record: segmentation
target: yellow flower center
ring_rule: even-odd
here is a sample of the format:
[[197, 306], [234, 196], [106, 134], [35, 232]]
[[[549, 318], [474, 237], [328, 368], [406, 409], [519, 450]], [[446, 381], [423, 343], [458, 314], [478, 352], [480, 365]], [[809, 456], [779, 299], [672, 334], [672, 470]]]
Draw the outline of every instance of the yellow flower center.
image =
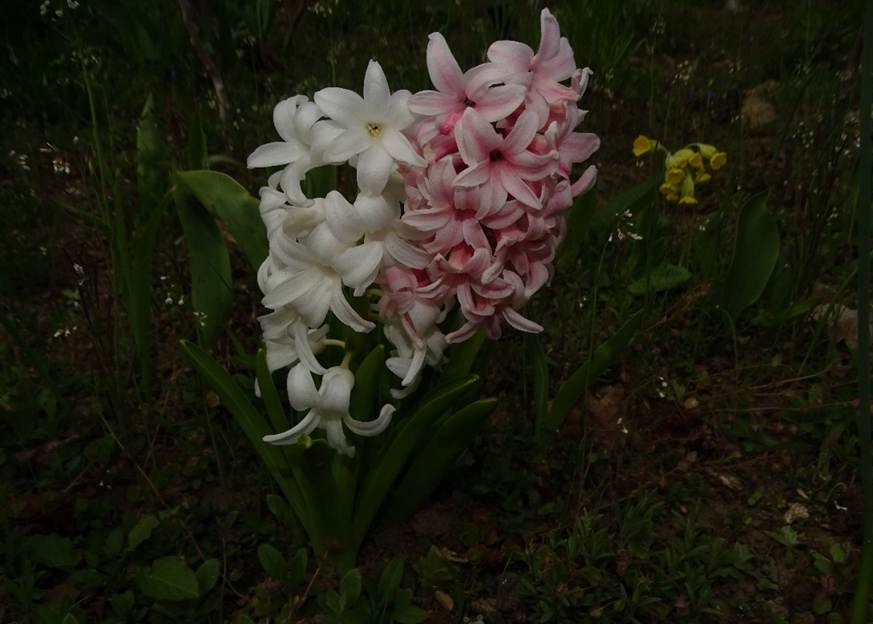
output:
[[378, 124], [372, 122], [368, 122], [366, 126], [367, 130], [369, 134], [372, 138], [377, 138], [381, 136], [382, 131], [382, 127]]

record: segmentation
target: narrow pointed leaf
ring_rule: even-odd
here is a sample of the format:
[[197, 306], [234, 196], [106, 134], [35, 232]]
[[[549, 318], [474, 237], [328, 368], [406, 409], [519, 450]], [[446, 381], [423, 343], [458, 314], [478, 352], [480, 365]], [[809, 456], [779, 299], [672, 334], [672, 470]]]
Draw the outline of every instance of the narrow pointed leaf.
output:
[[437, 424], [435, 434], [424, 448], [412, 458], [411, 464], [395, 489], [386, 507], [386, 522], [398, 522], [407, 519], [419, 509], [455, 464], [457, 459], [471, 444], [475, 435], [496, 407], [497, 399], [484, 399], [470, 404], [458, 411], [440, 420]]
[[612, 336], [597, 348], [590, 358], [571, 375], [560, 387], [549, 414], [545, 420], [543, 431], [555, 431], [561, 426], [572, 408], [587, 391], [591, 384], [613, 364], [628, 345], [638, 330], [642, 320], [642, 311], [634, 315]]
[[558, 263], [560, 269], [565, 270], [573, 265], [587, 239], [591, 224], [597, 209], [597, 197], [596, 188], [583, 195], [570, 209], [567, 215], [566, 230], [566, 236], [561, 244]]
[[464, 378], [471, 373], [477, 357], [486, 339], [486, 335], [483, 330], [479, 330], [472, 337], [465, 341], [452, 347], [447, 354], [447, 362], [440, 376], [440, 383], [444, 384]]
[[548, 412], [549, 373], [547, 360], [540, 335], [526, 335], [528, 361], [532, 375], [533, 398], [536, 430], [541, 431]]
[[263, 348], [258, 350], [256, 358], [256, 374], [261, 394], [262, 399], [266, 408], [269, 419], [275, 433], [287, 431], [290, 427], [285, 410], [282, 404], [276, 387], [266, 361], [266, 352]]

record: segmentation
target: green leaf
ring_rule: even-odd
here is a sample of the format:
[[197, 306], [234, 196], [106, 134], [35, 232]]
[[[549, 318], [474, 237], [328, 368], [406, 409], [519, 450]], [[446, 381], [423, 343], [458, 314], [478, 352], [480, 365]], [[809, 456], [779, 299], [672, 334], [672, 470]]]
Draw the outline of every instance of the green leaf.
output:
[[355, 603], [360, 595], [361, 591], [362, 581], [360, 570], [355, 568], [348, 571], [343, 577], [341, 581], [340, 590], [345, 600], [345, 605], [351, 605]]
[[222, 403], [229, 411], [277, 482], [309, 535], [312, 536], [314, 529], [310, 522], [301, 492], [294, 480], [286, 475], [289, 465], [286, 456], [280, 448], [263, 442], [262, 437], [270, 433], [265, 419], [252, 405], [247, 394], [242, 390], [234, 379], [205, 351], [193, 343], [182, 341], [181, 346], [189, 360], [206, 382], [218, 395]]
[[260, 216], [259, 201], [231, 177], [221, 172], [206, 170], [180, 172], [176, 175], [188, 189], [209, 211], [225, 225], [243, 252], [253, 269], [257, 270], [267, 256], [268, 246], [265, 229]]
[[121, 527], [116, 527], [110, 531], [106, 539], [103, 550], [104, 554], [111, 557], [120, 554], [123, 548], [124, 534]]
[[288, 580], [288, 566], [283, 556], [280, 551], [271, 545], [266, 543], [260, 545], [257, 550], [258, 558], [265, 572], [272, 578], [278, 581], [284, 581]]
[[684, 267], [671, 264], [662, 264], [651, 270], [650, 274], [631, 283], [628, 287], [628, 292], [633, 295], [638, 296], [643, 296], [673, 289], [687, 282], [691, 278], [691, 273]]
[[597, 198], [596, 189], [592, 189], [580, 198], [568, 211], [566, 226], [566, 236], [561, 245], [558, 261], [559, 268], [564, 271], [573, 265], [587, 238], [590, 226], [595, 214], [597, 206]]
[[470, 404], [455, 413], [445, 417], [437, 423], [435, 433], [425, 446], [413, 455], [409, 468], [400, 480], [386, 506], [386, 522], [397, 522], [405, 520], [412, 516], [432, 493], [454, 465], [457, 459], [470, 445], [475, 435], [496, 407], [497, 399], [483, 399]]
[[378, 401], [379, 382], [381, 374], [384, 369], [385, 353], [385, 345], [377, 345], [363, 360], [355, 372], [355, 381], [350, 400], [350, 416], [357, 420], [366, 421], [374, 419], [379, 408]]
[[130, 284], [129, 285], [128, 317], [136, 347], [144, 389], [148, 390], [151, 384], [152, 368], [152, 320], [153, 264], [154, 248], [160, 224], [170, 203], [171, 197], [168, 192], [149, 214], [144, 224], [137, 230], [132, 251]]
[[262, 348], [258, 350], [256, 358], [256, 375], [262, 399], [266, 408], [271, 425], [276, 433], [287, 431], [290, 427], [285, 410], [282, 404], [276, 387], [266, 361], [266, 350]]
[[778, 260], [780, 249], [780, 238], [776, 221], [767, 208], [767, 191], [752, 196], [742, 209], [739, 217], [734, 257], [722, 290], [722, 307], [734, 318], [744, 309], [757, 301], [764, 291]]
[[203, 595], [209, 592], [215, 585], [220, 575], [220, 564], [217, 559], [213, 558], [205, 561], [200, 565], [195, 573], [200, 594]]
[[378, 585], [378, 595], [382, 602], [386, 604], [392, 602], [401, 582], [404, 574], [404, 563], [402, 559], [394, 558], [384, 569]]
[[155, 515], [147, 514], [139, 519], [130, 532], [128, 536], [128, 552], [135, 550], [138, 546], [150, 537], [154, 529], [158, 527], [160, 523], [159, 519]]
[[114, 615], [124, 620], [126, 620], [133, 609], [135, 600], [133, 592], [128, 591], [121, 593], [113, 594], [110, 599], [110, 606]]
[[141, 218], [145, 218], [158, 207], [167, 189], [167, 165], [168, 161], [166, 149], [152, 111], [152, 96], [150, 95], [143, 110], [137, 129], [137, 187]]
[[639, 210], [655, 200], [655, 191], [661, 182], [661, 175], [652, 177], [609, 200], [604, 207], [592, 216], [590, 228], [596, 231], [603, 231], [612, 230], [618, 217], [626, 213], [637, 214]]
[[82, 555], [81, 551], [74, 546], [71, 540], [55, 534], [49, 535], [32, 535], [27, 540], [32, 554], [33, 560], [48, 567], [56, 569], [69, 569], [75, 567], [81, 559]]
[[561, 386], [553, 403], [551, 411], [544, 424], [544, 431], [555, 431], [562, 425], [570, 410], [587, 391], [590, 385], [613, 364], [628, 345], [638, 330], [642, 320], [642, 310], [633, 316], [611, 337], [598, 347], [588, 360], [573, 373]]
[[290, 563], [289, 568], [289, 583], [292, 590], [304, 580], [308, 563], [308, 556], [306, 548], [300, 548]]
[[207, 139], [203, 127], [201, 118], [199, 114], [195, 114], [191, 121], [188, 148], [190, 164], [191, 169], [208, 169], [209, 165]]
[[177, 175], [177, 187], [174, 197], [188, 251], [191, 269], [193, 308], [199, 317], [200, 333], [204, 345], [210, 346], [214, 344], [220, 331], [231, 313], [232, 298], [231, 272], [229, 255], [220, 231], [210, 213], [188, 193]]
[[471, 372], [476, 359], [486, 339], [485, 331], [479, 330], [469, 339], [459, 344], [452, 346], [446, 354], [447, 362], [443, 368], [442, 372], [439, 379], [440, 384], [446, 384], [467, 377]]
[[540, 432], [548, 413], [549, 372], [547, 360], [540, 335], [530, 334], [525, 337], [528, 361], [533, 379], [533, 396], [536, 430]]
[[155, 561], [149, 569], [141, 571], [137, 578], [137, 584], [140, 590], [146, 595], [157, 600], [174, 601], [188, 600], [197, 598], [200, 594], [196, 575], [182, 558], [174, 557], [165, 557]]
[[394, 417], [398, 423], [396, 435], [391, 439], [386, 450], [366, 477], [359, 490], [358, 503], [352, 527], [355, 534], [354, 543], [359, 544], [373, 521], [387, 495], [412, 453], [417, 451], [419, 444], [428, 433], [432, 423], [447, 411], [458, 397], [478, 386], [479, 378], [474, 375], [437, 388], [424, 399], [415, 413], [403, 420], [403, 415], [398, 412]]

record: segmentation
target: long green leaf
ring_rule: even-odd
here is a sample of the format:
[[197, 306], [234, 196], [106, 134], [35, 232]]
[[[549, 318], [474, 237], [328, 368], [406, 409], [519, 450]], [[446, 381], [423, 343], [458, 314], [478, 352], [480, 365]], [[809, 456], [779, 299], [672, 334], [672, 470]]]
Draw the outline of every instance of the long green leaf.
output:
[[385, 345], [377, 345], [364, 359], [355, 371], [355, 384], [352, 391], [350, 403], [350, 415], [357, 420], [373, 420], [379, 407], [377, 403], [380, 378], [384, 369], [385, 353]]
[[391, 498], [386, 506], [386, 522], [403, 521], [411, 516], [431, 494], [454, 465], [456, 460], [471, 443], [475, 435], [495, 408], [497, 403], [496, 399], [483, 399], [470, 404], [458, 411], [440, 420], [437, 424], [434, 436], [421, 451], [416, 453], [408, 469], [394, 490]]
[[259, 201], [248, 193], [242, 186], [229, 176], [221, 172], [206, 170], [179, 172], [178, 177], [206, 208], [226, 226], [253, 268], [257, 270], [267, 255], [268, 247], [265, 230], [259, 214]]
[[587, 237], [591, 223], [596, 211], [597, 203], [596, 189], [592, 189], [578, 200], [570, 209], [567, 216], [565, 239], [562, 243], [558, 261], [559, 268], [563, 270], [573, 265]]
[[168, 184], [167, 151], [154, 116], [152, 107], [153, 99], [150, 95], [143, 109], [137, 131], [137, 189], [140, 207], [137, 223], [145, 222], [161, 202], [167, 189]]
[[588, 361], [577, 369], [561, 386], [553, 403], [551, 411], [545, 421], [543, 431], [555, 431], [562, 425], [570, 410], [587, 391], [590, 385], [594, 381], [613, 364], [628, 345], [640, 326], [642, 318], [642, 311], [632, 316], [617, 332], [597, 348]]
[[290, 429], [290, 427], [285, 410], [281, 402], [266, 361], [266, 352], [263, 348], [258, 351], [256, 358], [256, 375], [262, 399], [266, 408], [270, 422], [276, 433], [282, 432]]
[[485, 331], [479, 330], [472, 337], [465, 341], [452, 347], [446, 355], [447, 362], [442, 371], [439, 380], [440, 384], [444, 384], [464, 378], [470, 374], [472, 370], [477, 357], [486, 339]]
[[231, 272], [229, 255], [220, 232], [212, 216], [186, 189], [177, 178], [177, 188], [174, 197], [187, 246], [191, 267], [192, 289], [192, 304], [199, 317], [200, 327], [203, 344], [209, 346], [214, 344], [231, 311], [232, 301]]
[[428, 395], [422, 402], [418, 410], [404, 421], [398, 423], [398, 431], [377, 463], [368, 474], [359, 491], [357, 507], [352, 528], [355, 534], [355, 543], [359, 544], [374, 519], [387, 495], [411, 455], [417, 448], [430, 429], [434, 421], [449, 409], [456, 399], [479, 384], [479, 376], [472, 375], [437, 389]]
[[761, 192], [751, 197], [742, 209], [739, 217], [734, 257], [722, 290], [722, 307], [734, 318], [744, 309], [757, 301], [764, 291], [778, 260], [780, 249], [780, 239], [776, 221], [767, 208], [768, 192]]
[[181, 347], [191, 363], [206, 382], [218, 395], [222, 403], [229, 411], [285, 494], [305, 529], [309, 532], [311, 525], [302, 493], [294, 480], [287, 477], [286, 472], [289, 468], [286, 456], [280, 448], [263, 442], [263, 436], [270, 433], [265, 419], [252, 405], [247, 395], [230, 375], [202, 348], [187, 341], [181, 341]]
[[549, 376], [548, 365], [544, 349], [539, 335], [528, 335], [525, 340], [526, 344], [528, 361], [532, 373], [533, 397], [536, 428], [537, 432], [541, 431], [548, 413], [548, 402]]
[[146, 221], [137, 232], [134, 242], [131, 263], [132, 269], [128, 295], [129, 304], [128, 317], [137, 350], [141, 373], [143, 390], [147, 391], [151, 384], [152, 370], [152, 324], [153, 260], [155, 243], [160, 224], [172, 199], [172, 192], [167, 192], [161, 201], [151, 212]]

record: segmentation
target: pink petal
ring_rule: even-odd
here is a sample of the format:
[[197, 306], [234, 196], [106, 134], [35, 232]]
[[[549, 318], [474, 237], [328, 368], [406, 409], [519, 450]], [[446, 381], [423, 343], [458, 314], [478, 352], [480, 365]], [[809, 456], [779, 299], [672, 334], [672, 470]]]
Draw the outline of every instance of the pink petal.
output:
[[465, 92], [468, 98], [475, 101], [477, 96], [492, 84], [500, 82], [505, 82], [509, 75], [509, 71], [507, 67], [493, 63], [483, 63], [467, 71], [464, 76], [465, 84]]
[[517, 119], [514, 126], [505, 139], [503, 150], [505, 154], [509, 155], [525, 151], [533, 140], [538, 128], [538, 120], [536, 114], [525, 110]]
[[429, 42], [427, 48], [427, 62], [428, 72], [432, 82], [438, 91], [448, 94], [458, 95], [463, 93], [462, 72], [447, 43], [441, 33], [432, 33], [429, 37]]
[[552, 80], [559, 82], [571, 77], [576, 71], [576, 66], [573, 53], [568, 41], [563, 37], [560, 41], [560, 49], [558, 53], [552, 57], [539, 60], [536, 64], [536, 73], [540, 76], [547, 77]]
[[467, 187], [479, 186], [491, 178], [491, 161], [486, 159], [466, 169], [457, 175], [452, 183], [456, 186]]
[[512, 308], [508, 308], [503, 311], [503, 316], [507, 323], [516, 329], [520, 331], [531, 333], [539, 333], [543, 331], [543, 327], [536, 323], [526, 318]]
[[487, 56], [490, 61], [507, 66], [512, 72], [524, 72], [529, 71], [534, 54], [532, 49], [525, 44], [519, 42], [505, 40], [492, 43], [487, 52]]
[[422, 115], [434, 116], [439, 115], [448, 115], [456, 110], [464, 108], [456, 96], [435, 91], [423, 91], [413, 95], [409, 100], [409, 109], [413, 112]]
[[571, 187], [571, 191], [574, 197], [585, 192], [591, 188], [595, 182], [597, 177], [597, 167], [593, 166], [588, 167], [582, 175]]
[[548, 9], [543, 9], [541, 13], [541, 36], [539, 48], [537, 54], [537, 59], [549, 59], [555, 55], [559, 50], [560, 34], [560, 30], [556, 19]]
[[462, 222], [462, 228], [464, 236], [464, 240], [475, 249], [486, 249], [490, 255], [491, 250], [491, 246], [479, 222], [473, 219], [467, 219]]
[[585, 161], [595, 152], [599, 149], [600, 144], [600, 140], [598, 136], [592, 133], [571, 133], [561, 144], [559, 150], [562, 160], [572, 163], [577, 163]]
[[519, 85], [506, 85], [489, 88], [475, 101], [475, 108], [483, 117], [486, 121], [495, 122], [507, 117], [518, 108], [525, 99], [526, 89]]
[[488, 159], [490, 153], [502, 145], [502, 139], [490, 124], [477, 112], [473, 109], [468, 108], [456, 128], [455, 135], [462, 158], [466, 164], [471, 165]]
[[444, 209], [438, 208], [406, 212], [402, 218], [403, 222], [411, 226], [421, 230], [430, 231], [443, 227], [450, 220], [450, 214]]
[[502, 167], [500, 170], [500, 179], [504, 187], [515, 199], [531, 207], [539, 209], [541, 206], [539, 199], [533, 191], [515, 172], [511, 167]]

